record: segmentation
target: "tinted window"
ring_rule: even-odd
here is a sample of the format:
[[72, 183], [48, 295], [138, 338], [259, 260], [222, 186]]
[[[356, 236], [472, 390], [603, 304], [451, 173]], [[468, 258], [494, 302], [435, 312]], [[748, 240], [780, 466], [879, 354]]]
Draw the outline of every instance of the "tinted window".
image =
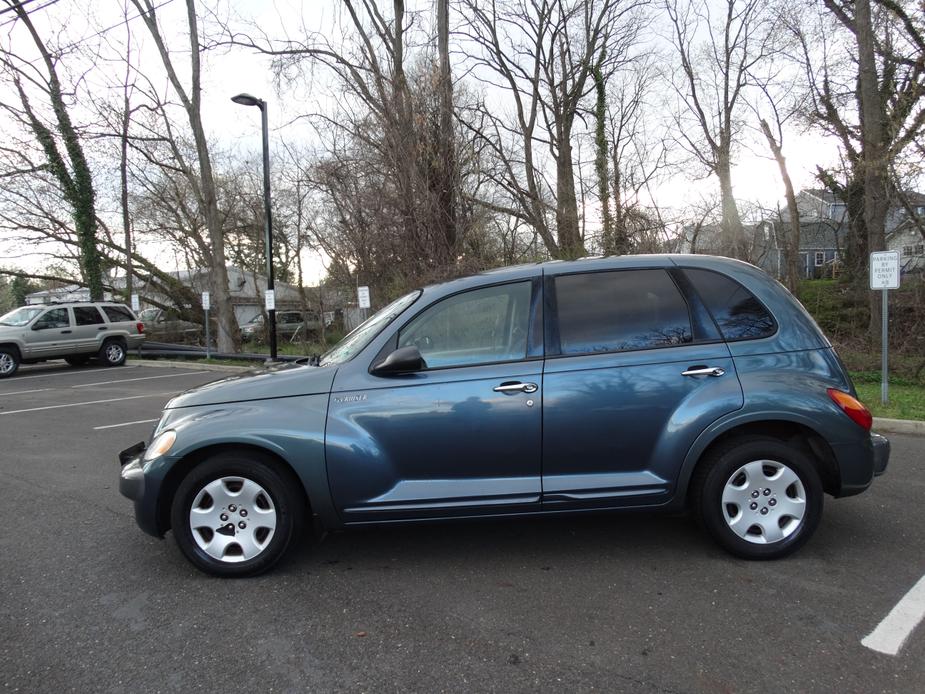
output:
[[692, 332], [687, 304], [668, 274], [662, 270], [632, 270], [559, 276], [555, 280], [560, 346], [563, 354], [573, 354], [621, 351], [678, 345], [692, 342]]
[[531, 292], [532, 282], [526, 281], [517, 283], [474, 290], [450, 297], [428, 308], [403, 328], [399, 336], [398, 347], [416, 345], [430, 368], [519, 360], [526, 357]]
[[77, 326], [100, 324], [105, 323], [101, 315], [95, 306], [89, 306], [87, 307], [74, 307], [73, 309], [76, 323]]
[[44, 329], [51, 328], [66, 328], [70, 326], [70, 320], [68, 314], [67, 309], [63, 308], [49, 310], [36, 321], [35, 327]]
[[764, 307], [750, 292], [737, 282], [726, 276], [712, 271], [695, 269], [684, 269], [685, 273], [708, 308], [726, 340], [753, 339], [772, 335], [776, 330], [773, 318]]
[[[106, 314], [110, 322], [122, 322], [124, 321], [135, 322], [135, 318], [129, 311], [127, 308], [120, 306], [103, 306], [103, 310]], [[146, 309], [146, 312], [154, 311], [154, 314], [149, 313], [150, 318], [146, 320], [153, 320], [156, 316], [157, 309]], [[145, 315], [143, 311], [141, 315]]]

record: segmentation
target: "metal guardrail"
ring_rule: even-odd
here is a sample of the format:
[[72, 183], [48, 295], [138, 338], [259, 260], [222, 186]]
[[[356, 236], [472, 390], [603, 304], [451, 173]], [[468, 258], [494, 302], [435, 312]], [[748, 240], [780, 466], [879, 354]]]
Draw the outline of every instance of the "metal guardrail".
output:
[[[138, 357], [153, 358], [196, 359], [206, 359], [206, 348], [198, 346], [146, 341], [135, 350]], [[260, 362], [265, 362], [269, 360], [269, 354], [247, 353], [221, 353], [210, 349], [209, 357], [215, 359], [221, 359], [242, 360]], [[308, 356], [278, 355], [276, 362], [295, 362], [312, 359]]]

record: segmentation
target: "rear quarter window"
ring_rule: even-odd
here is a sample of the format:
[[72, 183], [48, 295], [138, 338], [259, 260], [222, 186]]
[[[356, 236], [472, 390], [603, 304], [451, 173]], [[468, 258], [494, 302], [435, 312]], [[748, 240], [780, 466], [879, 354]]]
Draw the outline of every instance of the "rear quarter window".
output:
[[730, 341], [737, 340], [756, 339], [771, 336], [776, 332], [776, 323], [771, 314], [752, 293], [736, 281], [715, 271], [689, 268], [683, 270], [713, 317], [725, 340]]
[[135, 318], [127, 308], [119, 306], [104, 306], [102, 308], [110, 322], [135, 322]]

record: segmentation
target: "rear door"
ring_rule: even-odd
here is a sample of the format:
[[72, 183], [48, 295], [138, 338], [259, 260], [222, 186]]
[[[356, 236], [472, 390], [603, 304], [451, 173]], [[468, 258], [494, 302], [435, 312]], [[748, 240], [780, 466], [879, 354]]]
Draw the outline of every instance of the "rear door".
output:
[[547, 354], [543, 383], [543, 509], [624, 506], [665, 503], [670, 497], [682, 462], [695, 438], [715, 419], [742, 406], [743, 398], [732, 359], [712, 320], [696, 297], [685, 297], [686, 277], [663, 267], [578, 273], [546, 277]]
[[74, 316], [73, 339], [73, 348], [72, 353], [85, 354], [96, 352], [101, 344], [101, 333], [107, 332], [108, 326], [98, 308], [94, 304], [85, 306], [76, 306], [72, 308]]

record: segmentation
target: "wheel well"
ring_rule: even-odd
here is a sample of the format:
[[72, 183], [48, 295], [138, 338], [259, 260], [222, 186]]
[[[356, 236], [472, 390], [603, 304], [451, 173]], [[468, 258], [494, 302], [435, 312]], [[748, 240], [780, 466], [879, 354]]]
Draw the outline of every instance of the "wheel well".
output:
[[8, 349], [14, 352], [17, 358], [21, 358], [21, 353], [18, 347], [15, 343], [0, 343], [0, 348]]
[[785, 443], [798, 446], [816, 465], [825, 493], [836, 494], [841, 485], [839, 469], [832, 449], [822, 436], [809, 427], [791, 421], [758, 421], [737, 426], [725, 432], [712, 441], [700, 455], [689, 479], [693, 478], [698, 468], [713, 450], [739, 437], [761, 435], [776, 438]]
[[239, 453], [248, 451], [259, 454], [277, 467], [279, 472], [290, 479], [291, 483], [302, 491], [309, 517], [311, 513], [310, 501], [301, 480], [287, 461], [272, 451], [253, 444], [218, 444], [197, 449], [176, 462], [167, 473], [159, 491], [157, 503], [157, 529], [162, 534], [171, 528], [170, 511], [174, 496], [185, 476], [198, 464], [218, 453], [227, 452]]

